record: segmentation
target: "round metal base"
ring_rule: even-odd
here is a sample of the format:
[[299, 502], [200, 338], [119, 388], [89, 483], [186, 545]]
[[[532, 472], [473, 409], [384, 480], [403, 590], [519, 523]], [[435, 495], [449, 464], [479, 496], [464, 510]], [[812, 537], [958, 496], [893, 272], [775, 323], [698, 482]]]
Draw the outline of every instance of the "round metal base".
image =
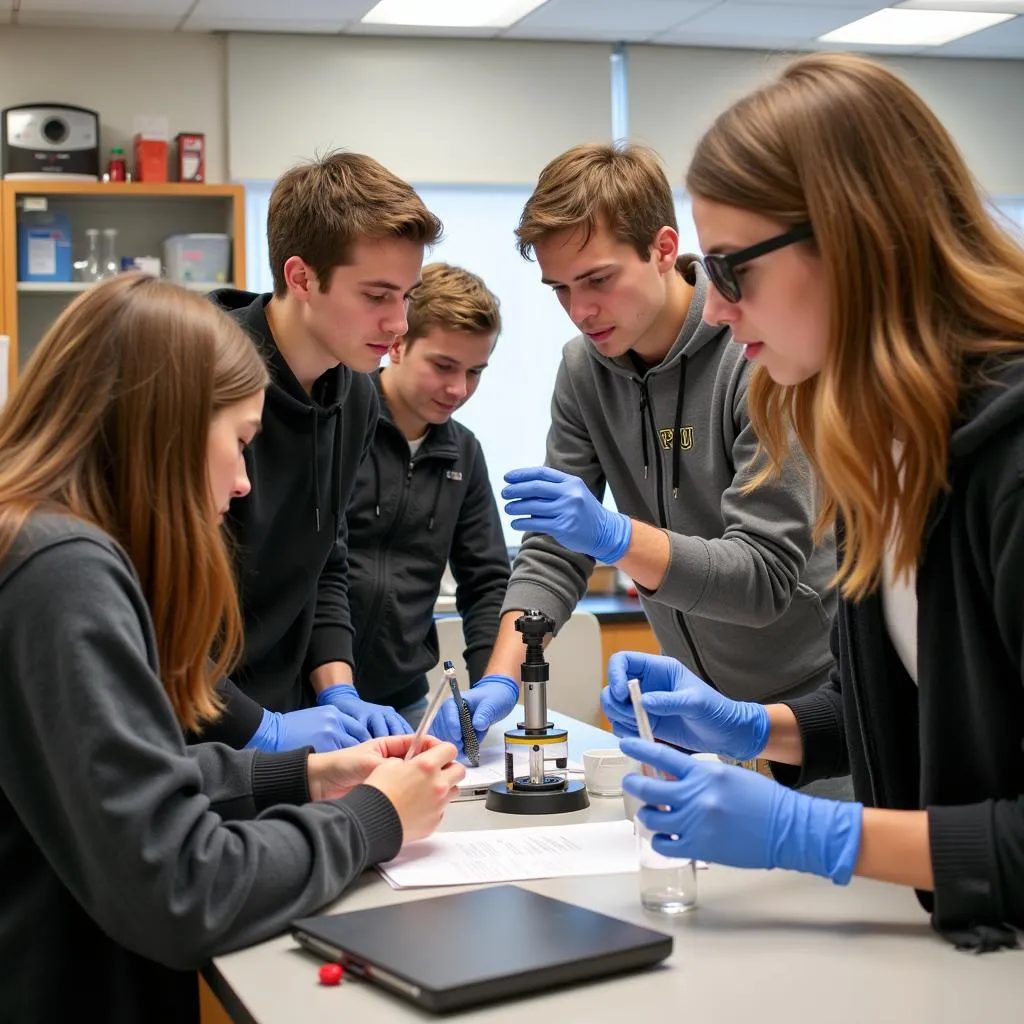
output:
[[509, 790], [505, 782], [494, 783], [489, 789], [485, 801], [486, 808], [497, 812], [528, 815], [536, 814], [565, 813], [583, 809], [589, 806], [589, 799], [584, 782], [574, 780], [566, 783], [565, 787], [555, 791], [534, 791], [523, 789]]

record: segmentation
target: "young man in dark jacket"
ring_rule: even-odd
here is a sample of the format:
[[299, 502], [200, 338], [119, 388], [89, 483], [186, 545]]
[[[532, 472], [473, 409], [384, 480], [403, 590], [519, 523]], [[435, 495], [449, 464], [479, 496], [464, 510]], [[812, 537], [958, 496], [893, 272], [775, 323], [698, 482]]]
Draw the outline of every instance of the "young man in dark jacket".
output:
[[271, 371], [261, 430], [245, 454], [253, 492], [233, 504], [226, 522], [235, 547], [239, 586], [245, 621], [245, 660], [225, 692], [228, 709], [217, 737], [234, 744], [278, 750], [307, 744], [325, 750], [409, 729], [395, 711], [362, 702], [353, 686], [353, 627], [349, 610], [346, 513], [357, 472], [373, 434], [378, 412], [371, 372], [406, 328], [406, 303], [419, 280], [424, 250], [440, 237], [441, 225], [408, 184], [365, 155], [339, 153], [292, 169], [277, 181], [270, 200], [267, 232], [275, 292], [261, 295], [230, 290], [217, 291], [212, 299], [242, 323], [261, 347]]
[[[376, 375], [381, 410], [367, 458], [361, 465], [348, 515], [349, 559], [349, 598], [355, 634], [355, 679], [361, 697], [394, 707], [413, 725], [425, 710], [428, 682], [424, 673], [438, 662], [438, 641], [432, 613], [448, 563], [458, 585], [456, 603], [463, 620], [466, 664], [471, 683], [476, 683], [483, 674], [494, 643], [510, 568], [499, 515], [480, 444], [470, 430], [450, 417], [474, 394], [500, 331], [499, 303], [480, 278], [458, 267], [436, 262], [423, 268], [422, 283], [414, 292], [408, 311], [409, 331], [390, 348], [390, 365]], [[487, 690], [466, 694], [472, 705], [487, 698]]]

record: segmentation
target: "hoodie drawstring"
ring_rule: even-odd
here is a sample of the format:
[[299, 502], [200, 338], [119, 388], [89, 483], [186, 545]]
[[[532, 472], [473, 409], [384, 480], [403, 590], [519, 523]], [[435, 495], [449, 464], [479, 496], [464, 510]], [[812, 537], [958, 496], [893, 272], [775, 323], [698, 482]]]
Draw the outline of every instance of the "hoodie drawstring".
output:
[[342, 512], [342, 472], [343, 468], [341, 464], [342, 454], [343, 428], [341, 411], [336, 407], [333, 412], [335, 419], [335, 426], [332, 465], [334, 469], [334, 479], [335, 483], [332, 496], [332, 510], [337, 530], [340, 524]]
[[[335, 518], [336, 523], [340, 521], [341, 505], [342, 476], [340, 463], [343, 428], [340, 410], [332, 409], [328, 413], [335, 418], [333, 453], [331, 458], [332, 478], [331, 511]], [[312, 450], [313, 507], [317, 534], [321, 531], [320, 503], [321, 498], [319, 456], [319, 431], [320, 409], [315, 404], [311, 409], [313, 424], [311, 443]]]
[[378, 456], [376, 452], [375, 447], [371, 445], [369, 450], [370, 462], [374, 478], [374, 500], [375, 516], [379, 518], [380, 514], [381, 478]]
[[319, 413], [315, 404], [311, 409], [313, 419], [312, 442], [313, 486], [313, 506], [315, 517], [316, 532], [320, 533], [320, 486], [318, 440], [318, 433]]
[[679, 377], [673, 435], [672, 495], [675, 500], [678, 495], [680, 471], [680, 455], [682, 448], [682, 438], [681, 434], [682, 422], [682, 415], [688, 358], [684, 354], [680, 359]]
[[649, 459], [648, 445], [646, 415], [648, 404], [647, 388], [643, 379], [639, 378], [634, 378], [639, 388], [640, 396], [640, 410], [641, 428], [643, 473], [645, 481], [648, 477]]

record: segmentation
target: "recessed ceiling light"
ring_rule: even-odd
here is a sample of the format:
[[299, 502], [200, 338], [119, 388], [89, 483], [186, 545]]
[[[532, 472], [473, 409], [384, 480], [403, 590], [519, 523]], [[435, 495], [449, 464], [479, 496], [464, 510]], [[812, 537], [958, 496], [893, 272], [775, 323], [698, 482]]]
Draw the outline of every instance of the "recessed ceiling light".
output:
[[364, 23], [415, 26], [450, 27], [485, 27], [502, 28], [510, 26], [541, 5], [545, 0], [381, 0], [360, 20]]
[[938, 46], [1013, 18], [1013, 14], [976, 12], [887, 8], [857, 20], [819, 37], [820, 42], [905, 46]]

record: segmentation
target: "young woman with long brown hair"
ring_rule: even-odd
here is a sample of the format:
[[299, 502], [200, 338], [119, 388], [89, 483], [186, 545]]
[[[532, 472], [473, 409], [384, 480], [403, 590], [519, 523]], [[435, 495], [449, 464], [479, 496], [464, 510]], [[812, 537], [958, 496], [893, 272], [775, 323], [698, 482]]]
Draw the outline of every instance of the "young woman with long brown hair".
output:
[[765, 479], [779, 470], [793, 430], [812, 461], [820, 503], [819, 530], [837, 527], [839, 603], [832, 641], [836, 664], [830, 683], [814, 694], [766, 708], [728, 701], [673, 663], [631, 654], [613, 658], [605, 705], [628, 732], [625, 678], [640, 674], [660, 737], [689, 749], [768, 757], [785, 786], [851, 770], [859, 804], [814, 800], [756, 774], [696, 761], [683, 754], [628, 739], [623, 749], [679, 777], [672, 782], [631, 779], [626, 788], [655, 806], [640, 812], [662, 852], [751, 866], [795, 868], [846, 882], [853, 873], [916, 887], [936, 927], [959, 944], [984, 949], [1015, 943], [1012, 927], [1024, 924], [1024, 248], [992, 217], [951, 137], [918, 95], [882, 65], [850, 55], [819, 54], [797, 59], [778, 78], [723, 113], [698, 145], [687, 179], [706, 266], [717, 292], [704, 309], [707, 319], [728, 324], [757, 366], [749, 393], [750, 412], [765, 458]]
[[127, 274], [95, 286], [72, 303], [43, 339], [0, 417], [0, 968], [0, 1001], [5, 1019], [63, 1022], [88, 1006], [108, 1021], [185, 1021], [198, 1019], [195, 967], [219, 952], [264, 939], [336, 897], [364, 868], [394, 855], [403, 842], [431, 833], [464, 769], [451, 763], [456, 748], [434, 740], [409, 763], [403, 760], [410, 736], [387, 737], [334, 753], [237, 751], [209, 742], [186, 748], [182, 730], [200, 728], [219, 714], [215, 682], [237, 662], [241, 632], [238, 601], [219, 522], [232, 499], [249, 491], [241, 452], [259, 427], [267, 370], [244, 330], [202, 297], [141, 275]]

